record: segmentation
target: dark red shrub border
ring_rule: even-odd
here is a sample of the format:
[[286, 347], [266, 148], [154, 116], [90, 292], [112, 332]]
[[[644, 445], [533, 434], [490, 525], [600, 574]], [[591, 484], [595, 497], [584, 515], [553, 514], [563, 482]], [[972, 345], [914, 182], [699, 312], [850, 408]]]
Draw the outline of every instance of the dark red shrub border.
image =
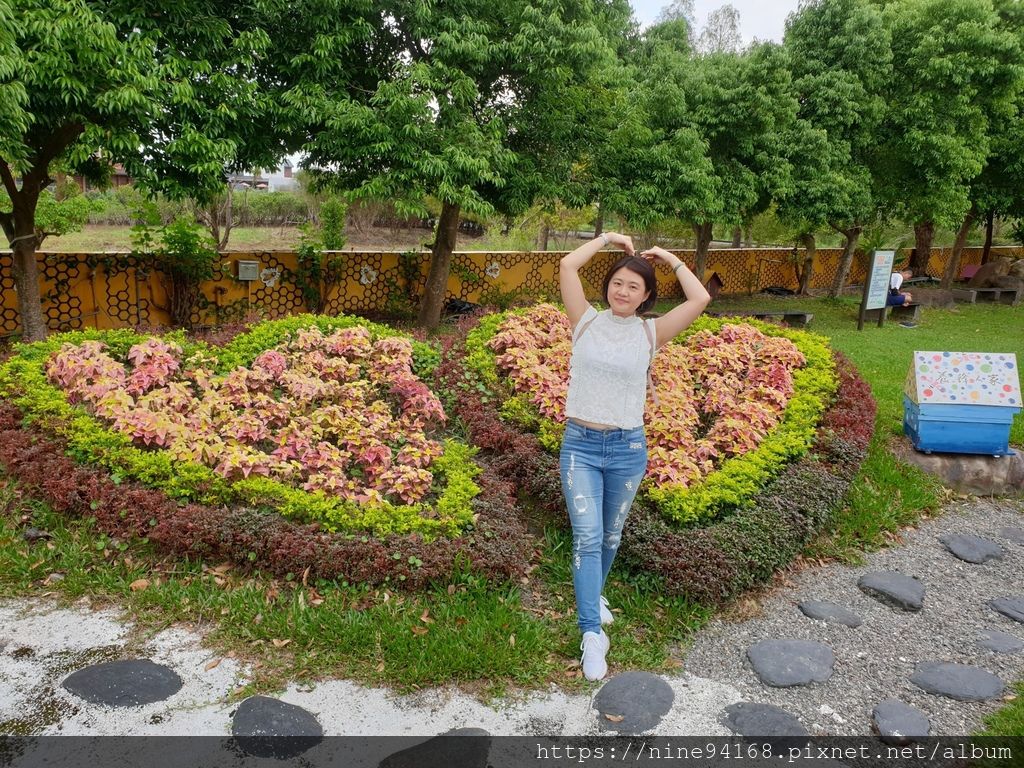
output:
[[9, 403], [0, 401], [0, 463], [29, 493], [68, 517], [95, 518], [98, 529], [109, 536], [124, 538], [147, 537], [166, 553], [235, 563], [279, 575], [300, 574], [309, 568], [311, 577], [374, 585], [388, 584], [414, 589], [448, 577], [457, 569], [468, 569], [492, 579], [505, 580], [523, 575], [532, 548], [516, 510], [514, 488], [493, 469], [485, 466], [477, 481], [483, 490], [474, 506], [478, 516], [475, 527], [458, 539], [440, 539], [427, 543], [417, 534], [383, 540], [325, 533], [314, 525], [294, 523], [276, 514], [243, 508], [213, 508], [195, 504], [180, 506], [159, 491], [131, 483], [115, 484], [107, 472], [77, 464], [64, 453], [64, 445], [54, 437], [21, 427], [21, 414]]

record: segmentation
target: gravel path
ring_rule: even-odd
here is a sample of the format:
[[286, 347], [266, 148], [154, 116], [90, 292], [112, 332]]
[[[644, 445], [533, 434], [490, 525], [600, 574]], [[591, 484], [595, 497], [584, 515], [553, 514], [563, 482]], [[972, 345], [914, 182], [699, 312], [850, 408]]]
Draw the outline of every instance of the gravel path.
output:
[[[1008, 684], [1024, 679], [1024, 653], [1000, 654], [982, 648], [976, 640], [983, 630], [995, 629], [1024, 638], [1024, 625], [1002, 616], [987, 605], [988, 599], [1024, 593], [1024, 542], [1015, 542], [1001, 533], [1003, 528], [1024, 528], [1024, 506], [1018, 501], [974, 499], [949, 505], [943, 515], [904, 532], [904, 545], [868, 555], [864, 566], [850, 567], [834, 565], [806, 570], [794, 578], [793, 584], [773, 594], [763, 603], [761, 616], [736, 624], [717, 619], [697, 635], [684, 663], [687, 673], [735, 685], [746, 700], [777, 705], [798, 716], [811, 732], [839, 735], [871, 734], [871, 714], [876, 703], [894, 697], [924, 712], [931, 719], [932, 735], [965, 735], [981, 728], [983, 717], [1003, 705], [1005, 701], [965, 702], [925, 693], [908, 681], [918, 661], [944, 661], [978, 666], [999, 676], [1008, 686], [1003, 695], [1013, 695]], [[770, 637], [823, 641], [835, 651], [835, 672], [826, 682], [791, 688], [774, 688], [761, 683], [745, 656], [748, 646]], [[923, 610], [914, 614], [893, 609], [862, 592], [856, 583], [864, 573], [880, 570], [895, 571], [919, 579], [926, 587]], [[975, 565], [956, 559], [937, 539], [950, 533], [978, 535], [998, 541], [1005, 551], [1004, 558]], [[796, 608], [802, 600], [828, 600], [850, 608], [864, 620], [858, 628], [809, 619]]]

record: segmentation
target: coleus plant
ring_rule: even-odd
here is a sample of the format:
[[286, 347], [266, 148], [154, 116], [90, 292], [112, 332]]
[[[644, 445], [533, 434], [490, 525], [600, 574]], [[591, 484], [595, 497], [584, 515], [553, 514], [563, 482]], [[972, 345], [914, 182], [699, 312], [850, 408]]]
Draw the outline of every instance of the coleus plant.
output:
[[366, 328], [356, 325], [326, 334], [315, 326], [297, 331], [290, 340], [258, 354], [252, 362], [216, 376], [217, 358], [200, 352], [183, 359], [183, 349], [176, 343], [148, 337], [116, 358], [102, 341], [66, 342], [44, 365], [48, 381], [63, 390], [69, 402], [83, 404], [94, 416], [131, 438], [137, 446], [165, 449], [177, 460], [203, 463], [229, 481], [258, 475], [359, 503], [419, 503], [428, 496], [435, 481], [430, 465], [444, 452], [441, 444], [426, 434], [447, 420], [441, 403], [412, 371], [413, 351], [409, 339], [388, 336], [374, 341]]
[[[649, 403], [644, 416], [649, 447], [648, 478], [656, 485], [674, 484], [686, 487], [711, 473], [725, 459], [752, 450], [778, 424], [793, 389], [792, 371], [804, 364], [804, 357], [789, 339], [767, 336], [753, 326], [725, 325], [718, 334], [703, 330], [688, 337], [683, 343], [667, 345], [656, 354], [651, 373], [659, 396], [657, 405]], [[500, 371], [507, 376], [515, 392], [523, 393], [540, 414], [554, 421], [563, 422], [571, 352], [570, 329], [566, 315], [553, 305], [541, 305], [525, 313], [506, 318], [489, 343]]]
[[[471, 447], [452, 438], [437, 439], [438, 429], [445, 421], [444, 409], [419, 377], [431, 375], [440, 357], [436, 348], [356, 317], [301, 315], [258, 324], [220, 347], [211, 347], [176, 332], [155, 340], [126, 331], [82, 331], [56, 335], [36, 344], [24, 345], [0, 369], [0, 391], [32, 422], [67, 441], [69, 455], [160, 489], [179, 502], [270, 507], [289, 517], [321, 523], [327, 530], [386, 537], [417, 532], [427, 540], [458, 536], [475, 521], [478, 467]], [[136, 368], [142, 369], [134, 395], [126, 388]]]

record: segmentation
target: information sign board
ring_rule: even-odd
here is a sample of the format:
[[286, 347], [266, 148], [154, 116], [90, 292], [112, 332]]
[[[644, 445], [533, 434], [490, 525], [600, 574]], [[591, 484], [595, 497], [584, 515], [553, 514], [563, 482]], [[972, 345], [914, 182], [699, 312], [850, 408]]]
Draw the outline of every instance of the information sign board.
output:
[[895, 255], [895, 251], [873, 251], [868, 269], [858, 318], [858, 330], [862, 330], [867, 310], [878, 310], [878, 327], [882, 326], [885, 316], [886, 299], [890, 283]]
[[873, 254], [870, 273], [867, 282], [867, 298], [864, 309], [876, 309], [885, 307], [892, 274], [895, 251], [875, 251]]

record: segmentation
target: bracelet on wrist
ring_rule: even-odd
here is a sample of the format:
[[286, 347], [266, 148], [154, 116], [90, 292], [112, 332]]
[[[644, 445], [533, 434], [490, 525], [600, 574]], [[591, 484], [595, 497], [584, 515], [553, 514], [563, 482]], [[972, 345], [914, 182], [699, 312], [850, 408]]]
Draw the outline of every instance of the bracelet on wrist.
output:
[[599, 236], [603, 241], [604, 246], [607, 247], [611, 244], [607, 236], [603, 231]]
[[680, 261], [672, 270], [674, 274], [677, 273], [680, 268], [684, 266], [684, 262]]

